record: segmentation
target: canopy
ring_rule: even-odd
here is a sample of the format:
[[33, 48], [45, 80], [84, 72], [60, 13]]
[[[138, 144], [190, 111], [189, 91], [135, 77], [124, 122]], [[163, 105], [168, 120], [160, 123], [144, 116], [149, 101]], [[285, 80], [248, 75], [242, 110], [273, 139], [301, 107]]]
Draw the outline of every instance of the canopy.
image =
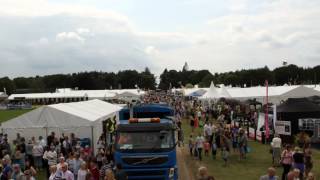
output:
[[0, 92], [0, 98], [7, 98], [8, 97], [6, 93], [2, 92]]
[[214, 84], [213, 83], [212, 81], [209, 89], [204, 95], [199, 98], [202, 99], [218, 99], [219, 97], [218, 91], [216, 89]]
[[52, 131], [56, 132], [58, 136], [62, 133], [69, 135], [68, 133], [75, 133], [76, 136], [82, 138], [91, 138], [95, 144], [99, 137], [102, 133], [102, 122], [110, 118], [114, 118], [119, 110], [122, 109], [120, 106], [114, 105], [97, 99], [87, 101], [71, 103], [64, 103], [45, 106], [40, 107], [30, 112], [8, 121], [3, 123], [1, 127], [3, 130], [3, 132], [8, 134], [9, 139], [13, 139], [16, 137], [16, 133], [20, 133], [22, 137], [28, 138], [42, 136], [46, 136]]
[[224, 85], [222, 84], [220, 87], [219, 92], [218, 90], [218, 94], [219, 98], [230, 98], [231, 96]]
[[[306, 87], [308, 86], [299, 85], [295, 85], [293, 86], [271, 86], [268, 88], [268, 92], [269, 102], [274, 104], [278, 104], [283, 101], [287, 100], [289, 98], [301, 98], [305, 97], [316, 96], [314, 95], [320, 96], [320, 91], [318, 91], [312, 88]], [[266, 91], [266, 87], [258, 86], [259, 87], [241, 88], [231, 88], [227, 89], [228, 93], [230, 94], [232, 98], [240, 100], [245, 100], [254, 98], [258, 101], [261, 102], [265, 102]]]

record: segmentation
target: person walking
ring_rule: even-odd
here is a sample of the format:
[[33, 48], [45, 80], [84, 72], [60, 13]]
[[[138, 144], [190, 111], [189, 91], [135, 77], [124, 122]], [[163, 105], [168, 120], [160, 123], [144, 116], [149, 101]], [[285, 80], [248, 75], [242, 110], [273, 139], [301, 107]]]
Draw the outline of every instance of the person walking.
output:
[[[49, 151], [46, 151], [43, 156], [43, 159], [46, 159], [48, 163], [48, 167], [49, 168], [54, 165], [57, 165], [57, 153], [56, 153], [54, 145], [51, 145]], [[49, 169], [48, 169], [47, 170], [47, 177], [51, 176], [50, 175], [50, 173]]]
[[77, 180], [86, 180], [86, 177], [88, 173], [88, 170], [86, 162], [82, 162], [81, 165], [81, 166], [77, 173]]
[[198, 157], [201, 162], [202, 159], [202, 152], [204, 144], [204, 138], [200, 132], [196, 139], [196, 146], [198, 154]]
[[299, 147], [295, 147], [293, 155], [293, 168], [299, 169], [300, 171], [300, 179], [302, 179], [304, 174], [305, 169], [304, 158], [304, 154]]
[[34, 160], [33, 159], [34, 165], [38, 171], [39, 170], [41, 169], [43, 165], [42, 160], [43, 153], [44, 153], [42, 145], [41, 146], [39, 142], [35, 142], [37, 143], [33, 146], [32, 152], [32, 156]]
[[195, 146], [195, 141], [192, 134], [190, 134], [188, 144], [190, 155], [193, 156], [193, 150]]
[[248, 141], [244, 131], [242, 128], [239, 133], [239, 146], [240, 156], [240, 160], [247, 158], [244, 156], [246, 156], [247, 146]]
[[311, 171], [313, 167], [312, 152], [310, 143], [307, 143], [305, 146], [304, 150], [304, 154], [305, 168], [305, 176], [307, 176]]
[[292, 166], [293, 160], [293, 152], [291, 151], [291, 147], [290, 145], [286, 145], [286, 147], [281, 154], [281, 163], [283, 167], [282, 180], [285, 180], [288, 173], [289, 173]]
[[271, 143], [272, 151], [272, 157], [273, 165], [278, 166], [279, 166], [280, 162], [281, 155], [281, 151], [282, 141], [279, 135], [276, 134], [274, 138], [273, 138]]

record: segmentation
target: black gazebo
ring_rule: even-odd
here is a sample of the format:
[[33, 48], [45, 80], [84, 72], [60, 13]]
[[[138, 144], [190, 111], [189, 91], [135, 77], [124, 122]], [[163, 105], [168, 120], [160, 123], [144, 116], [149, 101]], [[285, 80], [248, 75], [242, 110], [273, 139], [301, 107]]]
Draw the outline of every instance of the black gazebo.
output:
[[292, 139], [294, 134], [295, 135], [302, 131], [307, 132], [310, 136], [310, 137], [314, 134], [317, 123], [320, 123], [320, 106], [318, 105], [306, 98], [289, 98], [289, 99], [277, 107], [277, 120], [282, 121], [290, 121], [291, 123], [291, 137]]

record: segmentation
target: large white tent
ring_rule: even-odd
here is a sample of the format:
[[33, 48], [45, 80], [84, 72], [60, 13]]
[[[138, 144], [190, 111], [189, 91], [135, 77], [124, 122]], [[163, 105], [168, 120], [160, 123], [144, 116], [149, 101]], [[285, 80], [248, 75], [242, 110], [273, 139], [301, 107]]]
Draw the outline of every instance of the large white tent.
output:
[[[218, 88], [214, 87], [213, 83], [211, 83], [210, 87], [207, 91], [203, 96], [199, 97], [200, 100], [212, 100], [222, 98], [230, 98], [239, 100], [243, 101], [254, 98], [258, 101], [262, 103], [265, 101], [266, 93], [266, 87], [261, 86], [244, 88], [236, 87], [226, 87], [222, 85]], [[270, 86], [268, 89], [268, 101], [274, 104], [279, 104], [283, 101], [287, 100], [289, 98], [300, 98], [314, 96], [320, 96], [320, 86], [315, 87], [315, 86], [294, 85], [292, 86], [285, 85], [283, 86]]]
[[213, 83], [212, 81], [211, 84], [208, 90], [204, 95], [199, 98], [200, 99], [209, 99], [207, 100], [212, 99], [210, 100], [214, 99], [218, 99], [219, 98], [219, 94], [214, 84]]
[[4, 99], [8, 97], [8, 95], [6, 93], [2, 92], [0, 92], [0, 99]]
[[111, 118], [117, 117], [118, 112], [122, 107], [99, 100], [90, 100], [88, 101], [69, 103], [64, 103], [45, 106], [40, 107], [30, 112], [3, 123], [1, 127], [3, 132], [7, 134], [9, 139], [13, 139], [16, 137], [16, 133], [20, 133], [23, 137], [28, 138], [41, 136], [45, 137], [53, 131], [59, 136], [63, 133], [68, 136], [71, 132], [80, 138], [90, 138], [95, 145], [99, 137], [102, 133], [102, 122]]
[[56, 92], [50, 93], [39, 93], [17, 94], [11, 94], [8, 98], [8, 100], [12, 101], [17, 100], [25, 100], [34, 103], [46, 104], [62, 102], [69, 102], [82, 101], [96, 99], [105, 100], [116, 99], [120, 97], [122, 97], [122, 99], [129, 98], [139, 98], [145, 93], [143, 90], [137, 89], [132, 89], [110, 90], [73, 90], [69, 88], [64, 88], [66, 89], [57, 89]]
[[[289, 98], [300, 98], [314, 96], [318, 96], [320, 95], [320, 91], [318, 91], [312, 88], [306, 87], [308, 86], [298, 85], [300, 86], [297, 85], [293, 86], [270, 86], [268, 89], [268, 101], [274, 104], [279, 104], [283, 101], [287, 100]], [[259, 87], [241, 88], [233, 88], [227, 89], [232, 98], [240, 100], [245, 100], [254, 98], [258, 101], [263, 103], [267, 93], [266, 92], [266, 87], [258, 86]]]
[[224, 85], [222, 84], [220, 87], [219, 91], [218, 89], [218, 94], [219, 98], [231, 98], [231, 96]]

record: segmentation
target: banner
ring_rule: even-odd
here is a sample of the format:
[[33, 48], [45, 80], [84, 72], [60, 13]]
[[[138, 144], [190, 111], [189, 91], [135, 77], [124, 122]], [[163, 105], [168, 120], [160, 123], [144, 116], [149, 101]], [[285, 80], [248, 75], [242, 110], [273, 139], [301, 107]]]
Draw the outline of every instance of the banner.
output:
[[269, 121], [268, 117], [269, 119], [268, 112], [268, 80], [265, 81], [266, 91], [265, 106], [266, 106], [265, 109], [265, 135], [268, 140], [270, 134], [269, 125]]
[[291, 122], [289, 121], [276, 121], [275, 126], [275, 131], [277, 134], [284, 135], [291, 135]]

